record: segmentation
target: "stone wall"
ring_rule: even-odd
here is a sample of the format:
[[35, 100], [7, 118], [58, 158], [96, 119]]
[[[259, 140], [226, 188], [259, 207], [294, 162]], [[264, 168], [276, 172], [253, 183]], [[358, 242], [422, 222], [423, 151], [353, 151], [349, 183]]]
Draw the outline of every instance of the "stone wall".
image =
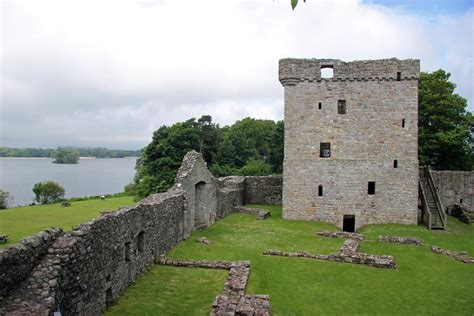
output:
[[283, 178], [280, 176], [247, 176], [244, 181], [245, 185], [245, 189], [244, 198], [245, 204], [281, 204], [282, 200], [282, 186]]
[[[252, 203], [265, 203], [281, 200], [281, 178], [265, 177], [262, 181], [255, 177], [229, 177], [217, 179], [209, 172], [201, 154], [191, 151], [183, 159], [183, 163], [177, 174], [174, 186], [166, 193], [152, 194], [134, 206], [123, 208], [115, 212], [105, 213], [90, 222], [79, 225], [71, 232], [64, 234], [58, 229], [52, 229], [24, 239], [21, 244], [0, 251], [1, 294], [0, 305], [0, 313], [39, 314], [50, 314], [54, 311], [59, 311], [63, 314], [97, 315], [102, 313], [120, 294], [128, 285], [139, 277], [153, 261], [156, 256], [164, 255], [181, 240], [188, 238], [193, 230], [204, 228], [235, 211], [237, 206], [241, 206], [246, 196], [252, 196]], [[255, 194], [257, 184], [263, 192], [259, 195]], [[250, 194], [246, 195], [247, 182]]]
[[0, 297], [16, 288], [20, 282], [27, 278], [33, 269], [38, 263], [42, 257], [46, 254], [48, 249], [55, 240], [62, 234], [62, 230], [57, 228], [52, 228], [43, 231], [32, 236], [27, 237], [21, 240], [20, 243], [6, 249], [0, 252]]
[[[419, 60], [400, 60], [394, 59], [345, 63], [338, 60], [311, 60], [285, 59], [280, 61], [280, 80], [285, 90], [285, 147], [283, 185], [283, 215], [284, 219], [317, 220], [329, 222], [343, 229], [343, 219], [345, 215], [355, 216], [355, 227], [378, 223], [417, 224], [418, 174], [418, 116], [417, 107], [419, 68]], [[334, 78], [321, 78], [320, 68], [328, 65], [334, 69]], [[321, 143], [330, 143], [330, 158], [320, 157]], [[375, 195], [368, 194], [368, 182], [375, 182]], [[344, 100], [344, 111], [339, 111], [339, 100]]]
[[126, 287], [145, 271], [147, 265], [154, 261], [155, 256], [167, 253], [171, 248], [183, 238], [184, 211], [184, 195], [182, 191], [171, 191], [153, 197], [153, 201], [143, 202], [131, 207], [121, 209], [115, 212], [105, 214], [89, 222], [79, 226], [71, 232], [59, 237], [48, 251], [48, 253], [33, 270], [29, 277], [7, 300], [3, 310], [9, 312], [17, 311], [33, 313], [48, 313], [54, 310], [59, 310], [64, 314], [73, 314], [96, 315], [104, 311], [109, 304], [113, 302]]
[[432, 171], [433, 178], [438, 188], [440, 197], [445, 208], [454, 204], [462, 205], [468, 209], [474, 209], [474, 172], [462, 171]]

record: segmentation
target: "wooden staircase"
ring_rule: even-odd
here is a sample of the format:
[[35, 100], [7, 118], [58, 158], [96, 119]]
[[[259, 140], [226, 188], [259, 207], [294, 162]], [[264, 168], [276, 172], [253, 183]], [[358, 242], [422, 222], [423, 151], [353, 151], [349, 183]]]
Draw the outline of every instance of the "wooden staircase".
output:
[[426, 221], [429, 229], [446, 229], [447, 220], [447, 216], [444, 210], [444, 208], [438, 194], [438, 190], [434, 182], [430, 169], [427, 167], [420, 167], [419, 172], [419, 194], [421, 198], [422, 206], [422, 221]]

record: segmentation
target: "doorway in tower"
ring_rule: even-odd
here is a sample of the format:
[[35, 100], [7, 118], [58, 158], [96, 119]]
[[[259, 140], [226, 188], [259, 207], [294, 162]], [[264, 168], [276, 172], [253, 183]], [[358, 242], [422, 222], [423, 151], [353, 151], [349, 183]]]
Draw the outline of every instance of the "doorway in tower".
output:
[[343, 231], [350, 232], [355, 232], [355, 215], [344, 215], [343, 218]]

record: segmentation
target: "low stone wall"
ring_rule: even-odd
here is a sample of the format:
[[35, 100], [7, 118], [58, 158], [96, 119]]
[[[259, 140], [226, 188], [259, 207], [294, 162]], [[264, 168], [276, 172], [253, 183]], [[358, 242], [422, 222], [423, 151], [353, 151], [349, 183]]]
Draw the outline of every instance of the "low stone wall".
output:
[[307, 252], [299, 252], [297, 253], [285, 252], [277, 250], [270, 250], [263, 253], [265, 255], [272, 256], [295, 257], [300, 257], [312, 259], [333, 261], [345, 263], [349, 263], [366, 265], [374, 267], [381, 268], [396, 269], [397, 266], [393, 257], [391, 256], [377, 255], [373, 255], [362, 253], [358, 253], [344, 254], [338, 253], [326, 255], [315, 254], [311, 254]]
[[244, 200], [245, 204], [282, 204], [282, 188], [283, 178], [280, 176], [247, 176], [244, 181], [245, 187]]
[[382, 242], [394, 243], [407, 244], [414, 244], [419, 246], [423, 245], [423, 241], [422, 240], [415, 237], [407, 237], [389, 236], [379, 236], [379, 241]]
[[218, 269], [223, 269], [230, 270], [224, 286], [224, 289], [221, 295], [217, 296], [213, 303], [213, 307], [210, 316], [218, 316], [249, 315], [268, 316], [270, 311], [269, 296], [265, 295], [246, 295], [245, 290], [248, 280], [250, 272], [250, 261], [240, 261], [236, 262], [226, 261], [190, 260], [171, 259], [162, 257], [157, 257], [154, 262], [161, 265], [168, 265], [178, 267]]
[[354, 239], [362, 241], [364, 238], [362, 234], [348, 232], [342, 231], [321, 231], [317, 232], [317, 235], [325, 237], [343, 238], [347, 238]]
[[432, 245], [431, 250], [434, 253], [445, 255], [453, 258], [458, 261], [469, 264], [474, 264], [474, 257], [472, 257], [468, 256], [466, 252], [457, 252], [444, 249], [439, 247], [433, 246]]
[[236, 212], [244, 214], [253, 215], [254, 215], [258, 218], [256, 219], [264, 220], [270, 217], [271, 216], [271, 212], [270, 211], [258, 208], [251, 208], [242, 206], [239, 206], [235, 207]]
[[433, 178], [439, 191], [440, 197], [445, 208], [454, 204], [460, 204], [469, 209], [474, 209], [474, 172], [464, 171], [438, 171], [432, 170]]
[[0, 251], [0, 298], [17, 287], [21, 281], [27, 278], [33, 269], [46, 254], [51, 244], [63, 233], [61, 228], [51, 228], [31, 236], [25, 238], [20, 241], [20, 243]]

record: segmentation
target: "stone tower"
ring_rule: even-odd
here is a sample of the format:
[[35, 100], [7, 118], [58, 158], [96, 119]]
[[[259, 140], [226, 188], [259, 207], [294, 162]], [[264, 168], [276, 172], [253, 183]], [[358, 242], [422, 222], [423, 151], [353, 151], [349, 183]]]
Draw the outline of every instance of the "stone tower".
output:
[[307, 220], [319, 220], [332, 223], [345, 230], [351, 231], [367, 224], [386, 223], [417, 224], [418, 184], [418, 86], [420, 67], [419, 60], [401, 60], [393, 59], [346, 62], [330, 59], [281, 59], [279, 66], [279, 79], [285, 90], [285, 149], [283, 179], [283, 215], [284, 219]]

